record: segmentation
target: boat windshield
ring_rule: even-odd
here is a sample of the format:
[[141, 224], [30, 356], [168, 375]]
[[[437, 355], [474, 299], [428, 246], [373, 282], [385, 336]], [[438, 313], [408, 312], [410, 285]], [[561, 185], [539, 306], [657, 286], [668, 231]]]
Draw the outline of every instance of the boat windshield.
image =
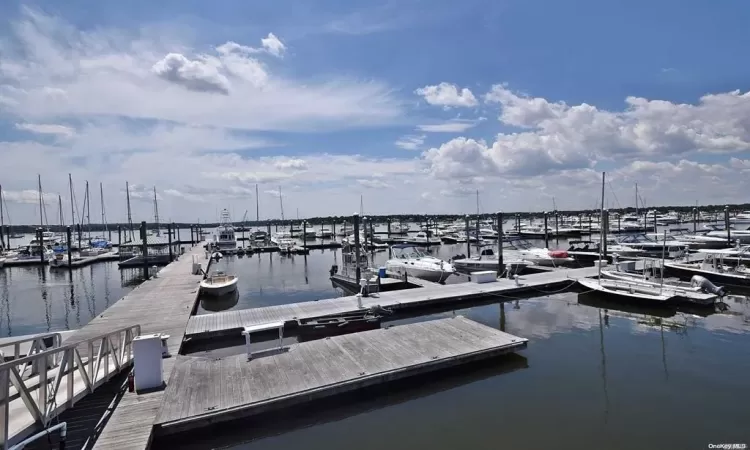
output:
[[512, 239], [503, 242], [503, 249], [520, 250], [524, 250], [529, 249], [534, 247], [532, 243], [524, 239]]
[[411, 246], [393, 246], [394, 257], [401, 259], [408, 259], [421, 258], [427, 256], [415, 247]]
[[645, 235], [641, 234], [633, 234], [635, 235], [630, 235], [622, 237], [619, 241], [621, 243], [653, 243], [657, 241], [651, 239]]

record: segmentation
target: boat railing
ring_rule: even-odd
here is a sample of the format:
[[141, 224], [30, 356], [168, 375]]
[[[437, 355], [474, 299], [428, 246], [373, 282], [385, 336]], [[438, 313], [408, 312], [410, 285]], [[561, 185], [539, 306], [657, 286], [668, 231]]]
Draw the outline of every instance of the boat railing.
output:
[[[37, 430], [47, 428], [54, 418], [132, 363], [132, 340], [141, 334], [140, 325], [133, 325], [80, 341], [75, 341], [0, 363], [0, 449], [6, 449]], [[10, 343], [15, 346], [15, 341]]]

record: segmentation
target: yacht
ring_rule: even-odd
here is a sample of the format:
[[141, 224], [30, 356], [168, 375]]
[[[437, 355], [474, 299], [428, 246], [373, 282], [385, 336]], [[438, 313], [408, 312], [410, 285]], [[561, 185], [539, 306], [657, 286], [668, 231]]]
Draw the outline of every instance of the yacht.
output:
[[750, 214], [749, 210], [744, 212], [740, 213], [733, 217], [730, 217], [729, 221], [732, 224], [738, 225], [743, 224], [747, 225], [750, 224]]
[[[729, 233], [729, 237], [732, 242], [739, 242], [742, 244], [746, 244], [750, 243], [750, 230], [737, 230], [730, 227]], [[707, 228], [712, 229], [705, 235], [709, 236], [722, 238], [727, 239], [727, 230], [714, 225], [706, 225]]]
[[268, 237], [268, 235], [266, 231], [259, 230], [252, 232], [252, 239], [255, 241], [265, 241]]
[[233, 254], [237, 252], [237, 242], [235, 236], [235, 231], [231, 223], [229, 212], [227, 209], [222, 209], [220, 224], [216, 231], [215, 231], [213, 245], [215, 249], [224, 254]]
[[529, 242], [523, 239], [511, 239], [504, 243], [503, 248], [504, 258], [507, 253], [508, 260], [520, 260], [529, 262], [536, 265], [547, 266], [553, 266], [564, 265], [575, 260], [568, 255], [567, 251], [561, 250], [550, 250], [546, 248], [535, 247]]
[[442, 243], [441, 239], [433, 237], [431, 232], [420, 231], [413, 237], [408, 239], [408, 241], [415, 244], [434, 245], [438, 245]]
[[315, 237], [321, 239], [330, 239], [334, 236], [331, 230], [327, 228], [321, 228], [320, 230], [315, 233]]
[[453, 265], [442, 260], [425, 254], [420, 251], [412, 245], [392, 245], [393, 254], [393, 258], [386, 261], [386, 270], [402, 275], [405, 274], [428, 281], [440, 283], [443, 282], [456, 272]]
[[650, 237], [645, 234], [634, 234], [622, 237], [616, 240], [616, 248], [608, 248], [609, 251], [623, 254], [625, 248], [628, 252], [634, 254], [628, 256], [646, 256], [661, 257], [666, 246], [666, 256], [672, 258], [680, 256], [685, 250], [689, 246], [687, 242], [675, 239], [676, 238], [668, 236], [665, 243], [662, 238], [658, 240]]
[[272, 243], [280, 246], [282, 241], [285, 241], [292, 240], [292, 237], [291, 232], [287, 231], [277, 231], [277, 232], [273, 234], [270, 240]]
[[[487, 270], [498, 271], [498, 256], [489, 245], [482, 249], [478, 255], [467, 257], [463, 255], [459, 255], [455, 257], [450, 261], [456, 270], [461, 270], [467, 272], [480, 270], [485, 271]], [[504, 254], [503, 264], [510, 274], [514, 274], [526, 267], [533, 264], [530, 262], [516, 259], [512, 260], [505, 257]]]

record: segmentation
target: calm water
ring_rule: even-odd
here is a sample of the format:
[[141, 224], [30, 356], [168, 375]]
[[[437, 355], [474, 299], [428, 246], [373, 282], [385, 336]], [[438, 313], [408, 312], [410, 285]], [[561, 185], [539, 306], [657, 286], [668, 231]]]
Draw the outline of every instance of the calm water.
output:
[[[750, 395], [750, 301], [744, 297], [732, 298], [725, 312], [704, 316], [671, 309], [650, 310], [608, 302], [589, 294], [563, 293], [433, 314], [404, 322], [461, 314], [482, 323], [529, 339], [528, 348], [516, 355], [361, 392], [278, 415], [251, 419], [196, 436], [180, 448], [284, 449], [305, 447], [335, 449], [494, 449], [502, 448], [557, 449], [705, 449], [709, 443], [750, 443], [750, 412], [745, 404]], [[6, 268], [0, 271], [0, 335], [17, 335], [40, 331], [78, 328], [126, 293], [138, 274], [119, 271], [115, 263], [102, 263], [69, 272], [35, 268]], [[341, 252], [315, 250], [308, 257], [271, 254], [224, 258], [215, 268], [240, 275], [240, 295], [236, 303], [217, 305], [204, 304], [199, 313], [211, 312], [204, 309], [236, 309], [318, 299], [342, 295], [330, 284], [328, 271]], [[465, 251], [465, 245], [435, 247], [432, 253], [445, 258]], [[387, 260], [387, 251], [373, 254], [375, 267]], [[175, 448], [165, 441], [160, 448]]]

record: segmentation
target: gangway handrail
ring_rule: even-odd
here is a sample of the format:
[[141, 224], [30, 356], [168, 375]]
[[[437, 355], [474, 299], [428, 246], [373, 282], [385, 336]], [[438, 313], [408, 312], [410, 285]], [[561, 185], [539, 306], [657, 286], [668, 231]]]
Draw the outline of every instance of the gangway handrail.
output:
[[[79, 341], [70, 341], [55, 348], [51, 348], [40, 352], [0, 363], [0, 449], [5, 449], [23, 439], [40, 428], [44, 429], [49, 425], [51, 420], [86, 395], [91, 392], [132, 363], [132, 340], [141, 334], [141, 325], [131, 325]], [[14, 414], [20, 416], [26, 414], [33, 420], [33, 425], [11, 430], [11, 403], [19, 401], [9, 394], [11, 383], [15, 389], [25, 408], [14, 408]], [[26, 382], [33, 376], [36, 377], [28, 387]], [[75, 389], [77, 379], [79, 389]], [[59, 390], [64, 384], [64, 391]]]

